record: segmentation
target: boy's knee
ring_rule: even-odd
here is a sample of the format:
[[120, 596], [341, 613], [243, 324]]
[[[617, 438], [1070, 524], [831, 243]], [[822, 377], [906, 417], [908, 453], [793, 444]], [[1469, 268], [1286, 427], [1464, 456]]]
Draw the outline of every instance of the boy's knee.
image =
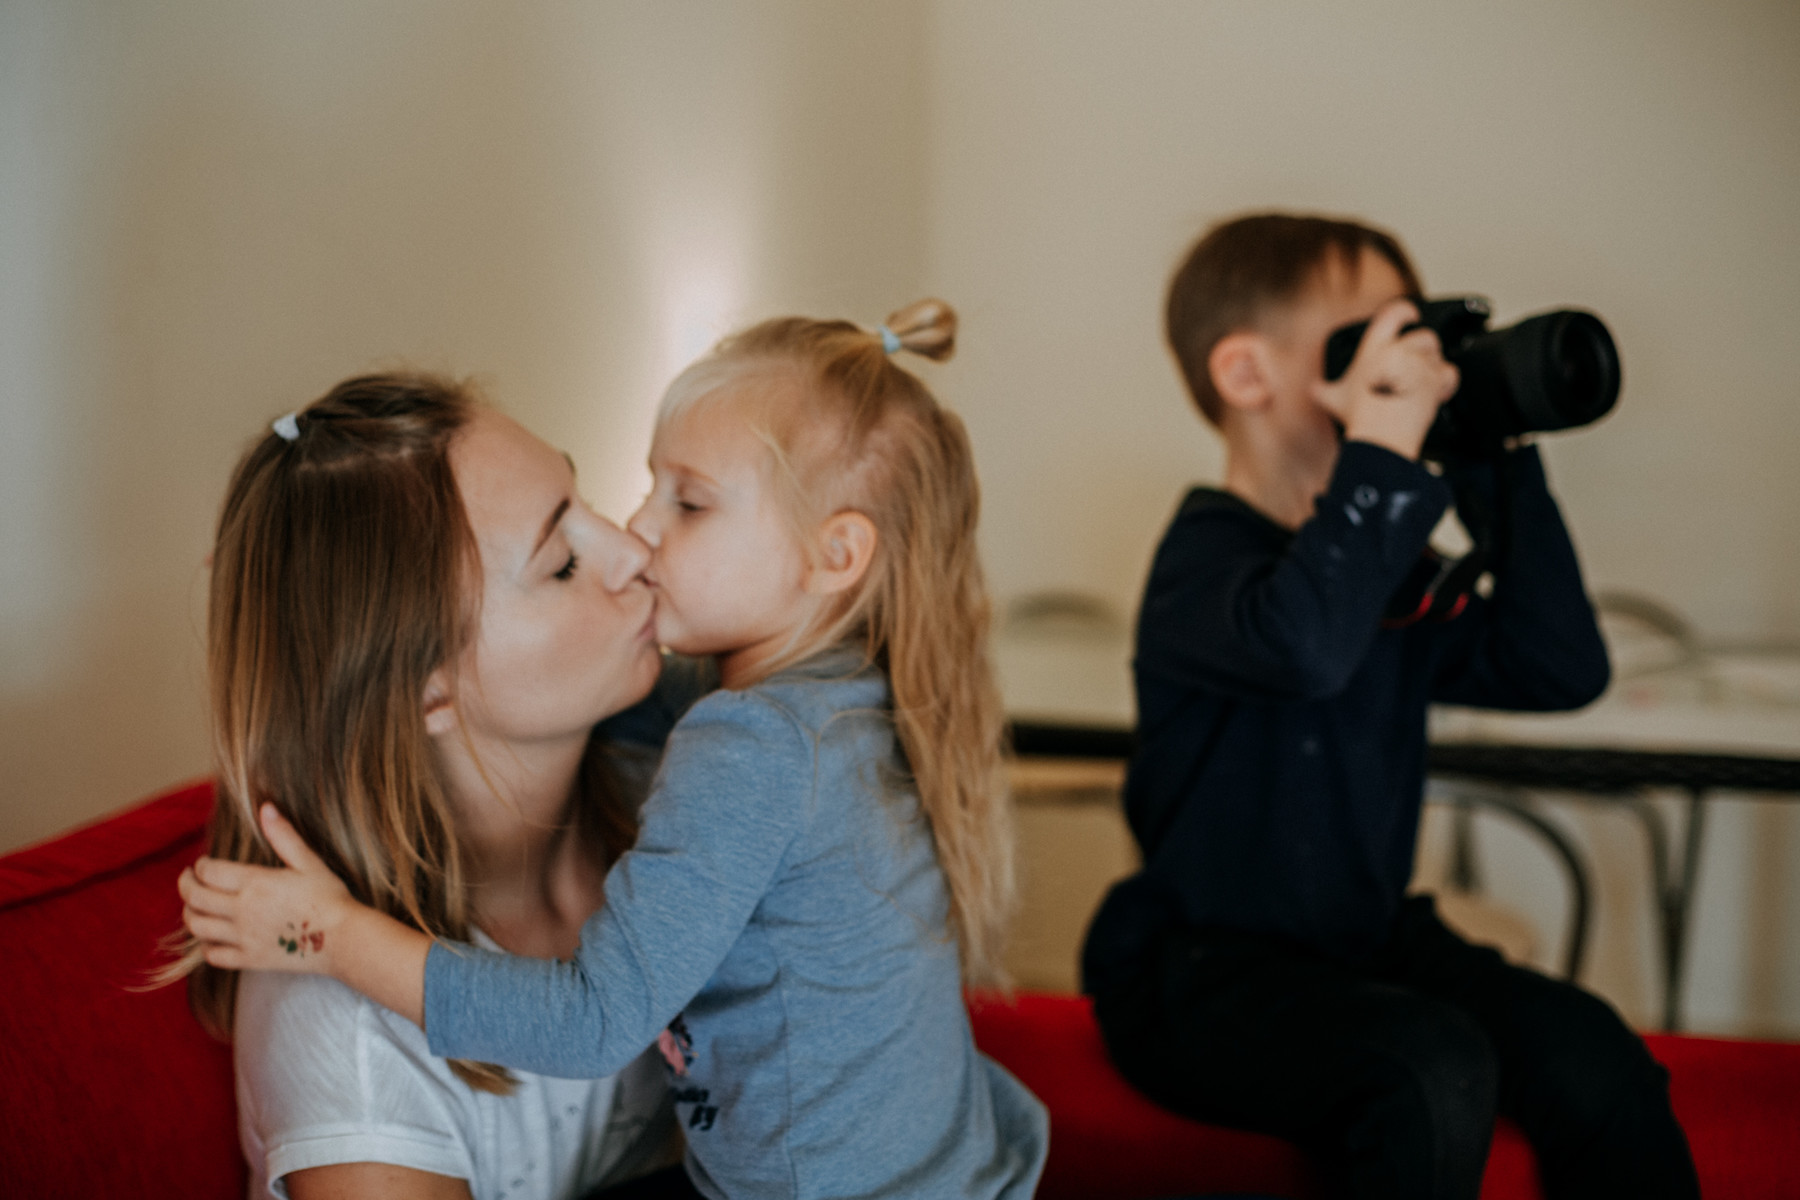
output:
[[1493, 1120], [1497, 1102], [1499, 1071], [1497, 1054], [1491, 1040], [1475, 1021], [1458, 1011], [1445, 1009], [1419, 1021], [1405, 1056], [1396, 1060], [1409, 1088], [1413, 1091], [1438, 1126], [1467, 1124], [1481, 1128], [1480, 1136], [1484, 1144]]
[[1538, 1050], [1537, 1061], [1518, 1073], [1521, 1106], [1544, 1113], [1557, 1140], [1584, 1142], [1600, 1136], [1631, 1113], [1667, 1109], [1667, 1072], [1652, 1058], [1640, 1037], [1603, 1000], [1572, 987], [1563, 1003], [1554, 1037]]
[[1345, 1112], [1339, 1147], [1351, 1177], [1360, 1178], [1361, 1194], [1474, 1196], [1479, 1187], [1496, 1112], [1499, 1072], [1497, 1056], [1491, 1040], [1470, 1017], [1446, 1006], [1415, 1007], [1366, 1045], [1372, 1054], [1366, 1087], [1350, 1099], [1350, 1111]]
[[1532, 1061], [1519, 1064], [1509, 1091], [1508, 1112], [1521, 1122], [1536, 1151], [1548, 1196], [1604, 1195], [1693, 1198], [1699, 1192], [1687, 1141], [1669, 1103], [1667, 1070], [1652, 1058], [1643, 1042], [1603, 1000], [1569, 988], [1573, 995], [1563, 1001], [1554, 1035], [1536, 1046]]

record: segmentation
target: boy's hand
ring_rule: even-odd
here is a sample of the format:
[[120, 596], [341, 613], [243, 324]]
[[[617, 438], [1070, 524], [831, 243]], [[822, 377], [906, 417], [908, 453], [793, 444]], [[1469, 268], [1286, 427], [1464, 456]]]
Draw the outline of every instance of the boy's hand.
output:
[[271, 970], [332, 974], [332, 950], [345, 920], [362, 908], [273, 805], [265, 804], [258, 813], [264, 834], [287, 868], [273, 868], [203, 857], [181, 874], [177, 886], [184, 901], [183, 920], [189, 932], [202, 943], [206, 962], [216, 967], [237, 970]]
[[1400, 330], [1419, 319], [1416, 307], [1407, 300], [1396, 300], [1383, 307], [1369, 324], [1349, 369], [1337, 381], [1314, 383], [1313, 398], [1343, 425], [1346, 439], [1375, 443], [1416, 461], [1439, 406], [1455, 392], [1459, 382], [1458, 370], [1444, 360], [1437, 336], [1429, 329]]

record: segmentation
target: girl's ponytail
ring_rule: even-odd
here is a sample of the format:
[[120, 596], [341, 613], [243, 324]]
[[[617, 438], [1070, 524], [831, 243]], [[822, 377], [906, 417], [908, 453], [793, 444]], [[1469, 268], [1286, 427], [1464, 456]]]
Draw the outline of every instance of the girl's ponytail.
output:
[[950, 892], [952, 924], [958, 934], [965, 973], [971, 983], [1001, 983], [1000, 952], [1014, 896], [1013, 831], [1002, 766], [1003, 714], [988, 654], [989, 602], [974, 539], [978, 492], [966, 435], [957, 416], [938, 408], [929, 427], [929, 474], [938, 474], [937, 487], [901, 487], [897, 501], [909, 508], [910, 536], [890, 542], [891, 556], [870, 610], [869, 642], [884, 654], [892, 691], [895, 728], [932, 830]]
[[[868, 395], [852, 397], [851, 410], [866, 415], [867, 433], [859, 447], [872, 484], [860, 499], [876, 522], [888, 552], [867, 587], [864, 628], [869, 652], [885, 665], [890, 683], [896, 732], [935, 839], [966, 979], [972, 983], [1004, 983], [1001, 950], [1014, 899], [1014, 834], [1002, 763], [1003, 711], [989, 656], [990, 605], [976, 543], [980, 493], [971, 446], [961, 419], [937, 403], [918, 378], [890, 363]], [[903, 349], [943, 362], [954, 354], [957, 318], [945, 302], [927, 298], [892, 313], [882, 327], [884, 346], [890, 333]]]
[[944, 301], [933, 299], [924, 299], [908, 305], [889, 315], [881, 329], [892, 335], [900, 348], [938, 362], [948, 361], [954, 353], [957, 319], [954, 310]]

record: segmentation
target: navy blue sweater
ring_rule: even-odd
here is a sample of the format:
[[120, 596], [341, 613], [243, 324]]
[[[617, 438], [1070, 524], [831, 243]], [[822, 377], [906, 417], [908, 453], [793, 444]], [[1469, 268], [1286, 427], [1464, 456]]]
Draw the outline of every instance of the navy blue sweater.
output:
[[[1388, 629], [1381, 619], [1452, 498], [1448, 484], [1417, 464], [1371, 444], [1349, 442], [1311, 519], [1292, 533], [1228, 493], [1201, 487], [1189, 493], [1157, 551], [1140, 614], [1135, 662], [1140, 744], [1127, 776], [1124, 807], [1146, 866], [1111, 891], [1090, 929], [1083, 958], [1090, 992], [1130, 972], [1172, 924], [1264, 934], [1344, 961], [1363, 959], [1383, 946], [1410, 877], [1423, 792], [1427, 707], [1433, 702], [1525, 710], [1573, 709], [1596, 698], [1608, 683], [1608, 662], [1573, 549], [1533, 448], [1506, 455], [1513, 534], [1493, 565], [1496, 587], [1453, 619]], [[1468, 482], [1493, 505], [1493, 467], [1483, 467]]]

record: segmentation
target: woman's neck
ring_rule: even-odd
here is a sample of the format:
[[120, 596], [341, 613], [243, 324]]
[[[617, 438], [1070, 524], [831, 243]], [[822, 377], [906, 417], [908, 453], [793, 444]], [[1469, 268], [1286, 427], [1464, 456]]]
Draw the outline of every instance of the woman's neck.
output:
[[578, 825], [577, 784], [586, 741], [563, 745], [472, 747], [452, 736], [440, 750], [468, 868], [474, 922], [507, 951], [534, 956], [562, 955], [572, 950], [582, 922], [599, 906], [604, 870], [590, 855]]

